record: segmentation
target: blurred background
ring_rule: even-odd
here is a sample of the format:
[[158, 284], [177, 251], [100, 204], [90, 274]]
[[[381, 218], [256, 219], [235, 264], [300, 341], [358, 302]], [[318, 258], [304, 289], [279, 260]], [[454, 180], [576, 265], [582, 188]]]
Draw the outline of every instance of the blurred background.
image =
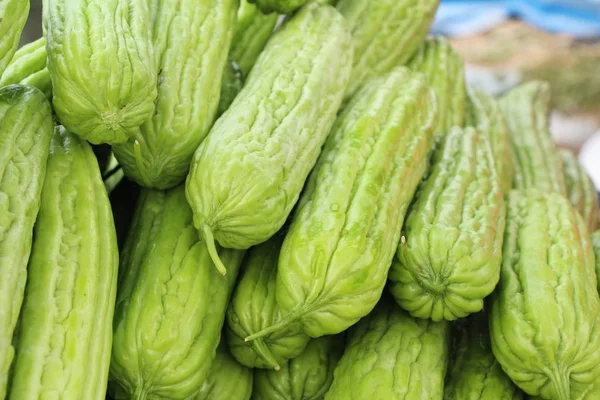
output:
[[[431, 33], [448, 36], [455, 47], [465, 58], [468, 82], [494, 94], [500, 94], [523, 80], [542, 79], [549, 81], [552, 87], [554, 110], [551, 117], [551, 132], [557, 145], [575, 150], [600, 191], [600, 0], [442, 0]], [[41, 0], [31, 0], [31, 11], [22, 39], [22, 45], [41, 37]]]

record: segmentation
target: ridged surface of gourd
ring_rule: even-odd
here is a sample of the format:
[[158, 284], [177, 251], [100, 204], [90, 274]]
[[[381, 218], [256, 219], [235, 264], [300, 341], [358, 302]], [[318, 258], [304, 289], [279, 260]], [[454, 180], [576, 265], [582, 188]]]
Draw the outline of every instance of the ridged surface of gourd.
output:
[[255, 5], [246, 0], [241, 0], [237, 16], [237, 23], [229, 54], [229, 58], [234, 61], [238, 65], [242, 72], [243, 76], [247, 76], [251, 70], [270, 37], [277, 22], [278, 17], [278, 13], [263, 14]]
[[467, 97], [464, 70], [464, 63], [460, 54], [453, 49], [449, 41], [442, 36], [427, 38], [423, 43], [409, 63], [410, 68], [425, 75], [430, 85], [436, 94], [439, 112], [437, 135], [443, 135], [449, 132], [452, 127], [462, 127], [464, 123]]
[[511, 191], [509, 195], [501, 275], [499, 284], [492, 297], [490, 316], [490, 332], [493, 353], [511, 379], [527, 393], [548, 399], [565, 400], [575, 399], [590, 388], [592, 383], [600, 378], [600, 299], [597, 291], [592, 248], [585, 224], [566, 198], [556, 193], [545, 193], [535, 188], [523, 191]]
[[36, 221], [24, 303], [20, 319], [21, 325], [8, 400], [55, 398], [63, 400], [99, 400], [105, 398], [112, 338], [112, 323], [117, 281], [118, 253], [114, 226], [110, 205], [96, 159], [88, 143], [59, 126], [55, 130], [51, 144], [39, 215]]
[[345, 98], [350, 98], [359, 88], [371, 79], [386, 73], [398, 66], [407, 63], [426, 36], [439, 4], [439, 0], [339, 0], [336, 7], [348, 21], [351, 25], [354, 47], [353, 69], [349, 86]]
[[156, 94], [157, 72], [155, 68], [151, 37], [151, 21], [148, 1], [142, 0], [43, 0], [43, 24], [48, 56], [48, 65], [53, 87], [53, 105], [60, 121], [68, 129], [94, 144], [106, 143], [115, 144], [124, 142], [138, 131], [138, 127], [152, 115]]
[[344, 349], [344, 336], [327, 336], [311, 340], [302, 353], [282, 365], [280, 371], [258, 369], [254, 370], [254, 383], [253, 400], [321, 400], [329, 389], [333, 379], [333, 372], [341, 357]]
[[155, 67], [158, 72], [158, 95], [152, 115], [126, 143], [114, 147], [115, 155], [124, 169], [126, 175], [146, 188], [168, 189], [184, 181], [193, 155], [214, 122], [219, 102], [223, 73], [226, 67], [227, 56], [234, 31], [238, 0], [153, 0], [151, 8]]
[[569, 199], [574, 208], [578, 211], [584, 220], [590, 233], [596, 229], [597, 225], [599, 209], [599, 202], [598, 195], [594, 186], [584, 167], [580, 164], [575, 154], [568, 150], [564, 149], [559, 151], [561, 156], [566, 186]]
[[468, 85], [467, 90], [468, 99], [465, 120], [465, 124], [476, 128], [482, 135], [486, 136], [491, 146], [494, 158], [496, 170], [502, 184], [503, 193], [507, 194], [512, 187], [513, 171], [512, 150], [506, 120], [497, 100], [482, 90]]
[[215, 359], [212, 363], [206, 379], [203, 384], [199, 393], [192, 399], [197, 400], [250, 400], [252, 394], [253, 382], [253, 371], [250, 369], [240, 364], [231, 356], [227, 347], [222, 341], [217, 350]]
[[254, 3], [262, 12], [266, 14], [270, 13], [275, 12], [283, 14], [287, 14], [291, 13], [299, 8], [308, 2], [310, 0], [249, 0], [249, 2]]
[[550, 109], [550, 88], [548, 83], [540, 81], [532, 81], [516, 87], [500, 98], [500, 103], [507, 121], [513, 153], [514, 170], [513, 175], [513, 188], [518, 189], [536, 188], [546, 192], [556, 192], [566, 196], [567, 194], [561, 160], [555, 145], [550, 134], [548, 117]]
[[487, 313], [481, 312], [470, 316], [466, 321], [466, 328], [452, 333], [458, 333], [456, 348], [453, 349], [454, 360], [450, 362], [448, 375], [446, 381], [444, 393], [444, 400], [523, 400], [523, 394], [503, 371], [501, 366], [493, 355], [490, 342]]
[[453, 320], [481, 310], [483, 306], [483, 299], [493, 291], [499, 279], [505, 218], [505, 205], [500, 181], [495, 171], [493, 156], [487, 139], [472, 128], [459, 128], [455, 127], [440, 141], [431, 158], [429, 170], [415, 195], [403, 228], [403, 236], [389, 274], [391, 292], [399, 305], [415, 317], [424, 318]]
[[46, 60], [47, 56], [45, 39], [43, 37], [35, 41], [27, 44], [17, 50], [12, 59], [1, 76], [0, 79], [0, 86], [5, 86], [11, 84], [17, 84], [32, 74], [43, 70], [46, 66]]
[[381, 399], [408, 400], [418, 399], [439, 400], [443, 399], [444, 385], [450, 346], [449, 325], [446, 321], [434, 322], [430, 320], [414, 319], [392, 302], [382, 301], [372, 314], [361, 320], [351, 331], [346, 349], [334, 373], [333, 383], [324, 400], [350, 400]]
[[46, 166], [53, 129], [51, 106], [37, 89], [13, 85], [0, 88], [0, 278], [0, 399], [5, 397], [9, 368], [13, 359], [15, 350], [11, 343], [23, 299], [27, 274], [27, 265], [30, 254], [33, 228], [41, 202], [41, 192], [46, 172]]
[[222, 249], [219, 254], [229, 265], [229, 273], [224, 277], [219, 274], [211, 261], [204, 242], [200, 240], [192, 222], [192, 214], [186, 202], [183, 185], [166, 192], [146, 190], [142, 191], [121, 259], [119, 285], [114, 323], [114, 340], [111, 363], [111, 378], [119, 387], [117, 398], [132, 399], [185, 399], [196, 394], [205, 380], [220, 340], [227, 305], [244, 251]]
[[295, 357], [302, 353], [310, 338], [303, 332], [298, 324], [289, 329], [274, 333], [263, 338], [248, 342], [243, 341], [248, 335], [258, 332], [278, 321], [282, 315], [276, 300], [275, 292], [277, 273], [277, 265], [284, 236], [283, 233], [278, 233], [268, 241], [250, 249], [244, 261], [241, 274], [229, 305], [227, 316], [227, 341], [233, 355], [240, 363], [249, 367], [268, 368], [275, 369], [287, 360]]
[[186, 183], [187, 198], [194, 212], [194, 223], [209, 244], [215, 239], [224, 247], [242, 249], [264, 242], [281, 228], [297, 200], [307, 177], [317, 159], [322, 146], [333, 123], [349, 78], [352, 47], [349, 33], [343, 18], [332, 6], [311, 5], [303, 8], [272, 37], [253, 68], [243, 88], [230, 107], [217, 121], [195, 154]]
[[600, 230], [594, 231], [591, 235], [592, 244], [595, 256], [595, 265], [596, 275], [598, 283], [597, 287], [600, 294]]
[[11, 61], [18, 47], [22, 32], [28, 17], [30, 6], [29, 0], [0, 0], [0, 78]]
[[305, 332], [312, 337], [338, 333], [345, 330], [371, 311], [381, 296], [398, 242], [406, 210], [425, 171], [437, 115], [433, 94], [420, 76], [416, 76], [405, 67], [400, 67], [363, 87], [344, 109], [336, 122], [305, 188], [282, 248], [279, 262], [276, 294], [278, 303], [284, 312], [284, 318], [270, 329], [282, 328], [293, 321], [300, 320]]

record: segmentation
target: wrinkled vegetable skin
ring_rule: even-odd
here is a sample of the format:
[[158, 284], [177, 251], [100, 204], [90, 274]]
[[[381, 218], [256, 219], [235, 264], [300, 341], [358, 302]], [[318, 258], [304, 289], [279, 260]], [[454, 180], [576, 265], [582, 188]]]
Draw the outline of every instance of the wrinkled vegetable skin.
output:
[[94, 153], [88, 143], [58, 125], [52, 138], [39, 215], [36, 221], [24, 303], [20, 319], [21, 325], [8, 400], [56, 398], [63, 400], [100, 400], [105, 398], [109, 367], [113, 317], [117, 280], [118, 254], [115, 231], [110, 205]]
[[50, 105], [38, 90], [17, 85], [0, 88], [0, 273], [0, 398], [5, 398], [9, 368], [14, 357], [15, 350], [11, 342], [23, 299], [27, 274], [27, 265], [31, 249], [33, 227], [40, 207], [42, 187], [46, 172], [46, 166], [53, 129], [53, 119]]
[[575, 154], [568, 150], [564, 149], [560, 150], [568, 196], [571, 203], [580, 214], [586, 223], [589, 232], [593, 232], [596, 228], [599, 214], [599, 202], [597, 193], [593, 183], [587, 173], [585, 169], [579, 162]]
[[598, 290], [600, 294], [600, 230], [594, 231], [591, 235], [592, 244], [595, 256], [595, 265], [596, 275], [598, 283]]
[[509, 195], [501, 275], [499, 284], [492, 297], [490, 316], [490, 330], [493, 353], [511, 379], [527, 393], [549, 399], [568, 400], [581, 395], [600, 377], [600, 299], [597, 291], [592, 248], [585, 224], [566, 198], [556, 193], [548, 193], [535, 189], [511, 191]]
[[11, 61], [18, 47], [22, 32], [28, 17], [30, 6], [29, 0], [0, 0], [0, 78]]

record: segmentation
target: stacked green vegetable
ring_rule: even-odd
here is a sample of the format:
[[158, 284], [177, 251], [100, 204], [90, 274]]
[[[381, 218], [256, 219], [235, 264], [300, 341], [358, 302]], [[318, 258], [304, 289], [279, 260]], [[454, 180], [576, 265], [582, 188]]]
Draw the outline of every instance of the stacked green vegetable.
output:
[[497, 99], [465, 82], [464, 61], [446, 38], [426, 36], [439, 0], [44, 0], [43, 38], [16, 49], [28, 10], [27, 0], [0, 0], [0, 400], [52, 399], [217, 400], [349, 400], [353, 399], [518, 400], [527, 397], [554, 400], [598, 400], [600, 396], [600, 233], [597, 229], [599, 203], [592, 182], [573, 154], [556, 148], [548, 132], [549, 88], [545, 82], [525, 82]]

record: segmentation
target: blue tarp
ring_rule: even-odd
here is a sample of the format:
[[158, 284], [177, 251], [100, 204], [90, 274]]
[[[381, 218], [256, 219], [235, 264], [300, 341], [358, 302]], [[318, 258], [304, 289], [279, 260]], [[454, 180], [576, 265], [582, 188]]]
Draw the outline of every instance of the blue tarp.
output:
[[600, 0], [442, 0], [432, 28], [432, 33], [454, 36], [459, 36], [475, 34], [489, 29], [512, 17], [518, 18], [539, 28], [550, 32], [567, 34], [579, 38], [600, 38]]

